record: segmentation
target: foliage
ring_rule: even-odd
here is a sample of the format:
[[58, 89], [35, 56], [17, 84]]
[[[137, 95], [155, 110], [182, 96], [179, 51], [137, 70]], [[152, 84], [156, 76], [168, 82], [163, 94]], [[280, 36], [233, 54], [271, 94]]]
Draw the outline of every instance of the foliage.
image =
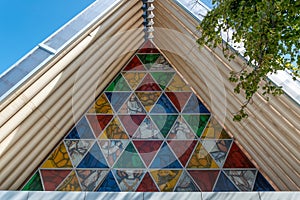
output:
[[248, 116], [245, 110], [247, 105], [257, 91], [262, 89], [264, 95], [272, 94], [279, 95], [283, 93], [280, 87], [277, 87], [268, 80], [267, 75], [274, 73], [278, 70], [290, 70], [293, 78], [299, 77], [300, 53], [300, 0], [213, 0], [215, 6], [205, 17], [198, 27], [201, 31], [203, 35], [196, 41], [201, 45], [205, 44], [214, 48], [222, 44], [223, 53], [226, 58], [230, 60], [234, 58], [238, 53], [232, 49], [229, 43], [223, 41], [220, 35], [226, 33], [231, 44], [235, 48], [244, 47], [243, 55], [246, 59], [245, 66], [239, 71], [232, 71], [229, 80], [237, 84], [233, 92], [239, 93], [243, 92], [245, 96], [246, 101], [241, 107], [240, 111], [234, 115], [234, 120], [239, 121]]

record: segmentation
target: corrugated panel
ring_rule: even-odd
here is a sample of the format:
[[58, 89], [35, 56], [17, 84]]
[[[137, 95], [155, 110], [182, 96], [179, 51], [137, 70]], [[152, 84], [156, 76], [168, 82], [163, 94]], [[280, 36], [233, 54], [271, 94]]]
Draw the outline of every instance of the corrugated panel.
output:
[[280, 190], [299, 190], [300, 180], [300, 155], [299, 151], [300, 141], [300, 110], [299, 106], [285, 95], [278, 98], [271, 98], [270, 102], [265, 101], [261, 94], [255, 96], [252, 104], [248, 106], [250, 117], [241, 123], [232, 122], [232, 117], [234, 112], [238, 111], [239, 107], [244, 101], [242, 96], [232, 93], [234, 85], [228, 81], [229, 72], [232, 70], [237, 70], [241, 68], [242, 59], [230, 63], [223, 58], [221, 49], [212, 50], [205, 48], [199, 51], [196, 39], [199, 34], [195, 29], [197, 22], [179, 7], [169, 0], [165, 1], [156, 1], [155, 6], [155, 43], [164, 51], [171, 62], [194, 88], [215, 115], [219, 117], [219, 121], [224, 122], [225, 126], [255, 161], [260, 169], [273, 181]]
[[132, 0], [130, 1], [123, 1], [121, 6], [112, 13], [110, 17], [103, 21], [96, 27], [87, 31], [85, 38], [79, 38], [76, 46], [73, 47], [53, 62], [49, 64], [20, 88], [14, 95], [0, 105], [1, 113], [1, 133], [0, 137], [1, 145], [0, 150], [1, 158], [0, 169], [1, 167], [0, 189], [17, 189], [30, 175], [63, 136], [86, 110], [94, 100], [93, 94], [95, 98], [103, 88], [125, 63], [144, 40], [142, 9], [142, 2], [138, 0]]

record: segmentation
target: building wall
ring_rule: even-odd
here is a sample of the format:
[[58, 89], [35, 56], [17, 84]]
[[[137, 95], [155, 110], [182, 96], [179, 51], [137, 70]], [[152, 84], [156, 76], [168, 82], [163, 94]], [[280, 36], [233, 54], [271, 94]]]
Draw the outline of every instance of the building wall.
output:
[[[123, 1], [110, 12], [64, 49], [62, 53], [56, 56], [5, 100], [1, 102], [0, 135], [1, 144], [0, 151], [1, 160], [0, 165], [1, 172], [0, 181], [0, 189], [17, 190], [35, 170], [36, 168], [84, 112], [103, 88], [114, 76], [144, 40], [142, 12], [141, 8], [142, 2], [138, 0]], [[230, 71], [240, 69], [243, 64], [242, 60], [238, 59], [230, 63], [224, 59], [220, 48], [212, 50], [205, 47], [199, 50], [195, 40], [200, 33], [196, 29], [197, 22], [170, 0], [156, 0], [155, 5], [155, 37], [154, 41], [165, 54], [171, 63], [201, 97], [203, 101], [211, 111], [239, 143], [246, 150], [262, 172], [264, 172], [267, 176], [279, 190], [300, 190], [300, 157], [299, 152], [300, 136], [300, 106], [284, 95], [277, 98], [272, 98], [269, 103], [259, 94], [254, 97], [253, 103], [248, 106], [249, 118], [240, 123], [233, 122], [232, 117], [244, 100], [241, 96], [233, 93], [234, 85], [229, 82], [227, 78]], [[122, 51], [127, 53], [122, 55]]]

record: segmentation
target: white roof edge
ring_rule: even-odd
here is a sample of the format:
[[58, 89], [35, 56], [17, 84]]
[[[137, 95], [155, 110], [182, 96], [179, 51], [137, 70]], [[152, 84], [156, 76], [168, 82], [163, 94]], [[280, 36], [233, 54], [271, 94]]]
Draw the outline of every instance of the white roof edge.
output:
[[129, 200], [127, 199], [137, 200], [141, 199], [148, 200], [164, 199], [165, 200], [178, 199], [201, 200], [215, 200], [222, 199], [241, 200], [239, 199], [248, 200], [254, 199], [267, 200], [271, 199], [292, 200], [296, 200], [300, 199], [300, 192], [294, 191], [296, 192], [70, 192], [48, 191], [0, 191], [0, 199], [7, 199], [30, 200], [38, 200], [42, 199], [46, 200], [55, 199], [66, 199], [89, 200], [109, 200], [113, 199], [120, 200]]
[[[278, 86], [282, 86], [283, 91], [293, 100], [299, 105], [300, 105], [300, 79], [292, 80], [292, 76], [290, 72], [281, 70], [274, 74], [268, 76], [269, 80], [271, 80], [274, 84]], [[199, 0], [195, 1], [187, 0], [172, 0], [175, 2], [179, 5], [185, 10], [194, 18], [198, 21], [202, 21], [203, 17], [210, 9], [209, 7]], [[242, 53], [242, 49], [236, 49], [232, 46], [231, 46], [233, 50], [235, 50], [239, 52]], [[242, 55], [242, 54], [239, 55], [244, 59], [245, 59]]]
[[115, 6], [123, 0], [97, 0], [82, 11], [59, 29], [52, 34], [42, 42], [34, 48], [1, 74], [0, 75], [0, 102], [3, 100], [23, 83], [50, 60], [57, 54], [59, 53], [69, 44], [96, 21], [103, 16], [110, 10]]

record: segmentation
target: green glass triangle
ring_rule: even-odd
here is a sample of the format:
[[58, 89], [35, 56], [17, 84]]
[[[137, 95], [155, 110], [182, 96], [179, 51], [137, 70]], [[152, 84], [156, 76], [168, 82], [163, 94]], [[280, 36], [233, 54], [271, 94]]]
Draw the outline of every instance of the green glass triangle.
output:
[[196, 135], [199, 137], [202, 135], [203, 131], [205, 128], [209, 120], [210, 116], [211, 115], [183, 115], [184, 118]]
[[22, 191], [43, 191], [43, 187], [41, 181], [40, 175], [38, 171], [37, 171], [27, 183], [22, 189]]
[[160, 86], [163, 90], [164, 90], [172, 78], [175, 72], [151, 72], [151, 74], [154, 79]]
[[106, 91], [112, 91], [110, 92], [117, 91], [131, 91], [131, 90], [128, 84], [122, 75], [123, 74], [119, 74], [112, 82], [107, 88]]
[[146, 67], [149, 70], [151, 67], [154, 62], [155, 64], [155, 62], [158, 58], [161, 55], [159, 54], [138, 54], [138, 56], [139, 58]]
[[132, 142], [130, 142], [122, 154], [119, 159], [114, 166], [114, 168], [145, 168], [145, 167], [140, 157], [138, 152], [136, 150]]
[[151, 115], [151, 117], [153, 121], [157, 126], [164, 137], [166, 137], [168, 134], [173, 125], [176, 120], [178, 116], [176, 115]]

